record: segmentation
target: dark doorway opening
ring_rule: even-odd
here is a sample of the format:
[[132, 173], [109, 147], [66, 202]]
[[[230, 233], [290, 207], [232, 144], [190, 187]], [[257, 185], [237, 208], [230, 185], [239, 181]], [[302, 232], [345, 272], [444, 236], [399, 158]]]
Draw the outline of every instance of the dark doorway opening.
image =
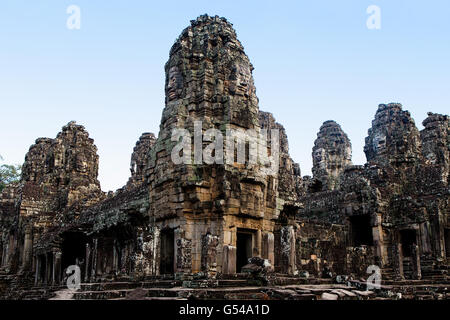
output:
[[160, 256], [160, 274], [174, 274], [174, 252], [175, 254], [174, 246], [175, 242], [174, 241], [174, 233], [173, 229], [166, 229], [161, 231], [161, 243], [160, 247], [161, 251]]
[[370, 215], [359, 215], [350, 217], [351, 231], [352, 245], [356, 247], [364, 245], [371, 246], [373, 245], [373, 237], [372, 228], [370, 222]]
[[66, 276], [65, 271], [69, 266], [73, 265], [77, 265], [80, 267], [81, 275], [81, 279], [84, 279], [85, 265], [86, 252], [86, 248], [87, 238], [83, 233], [79, 232], [70, 232], [63, 235], [62, 251], [61, 262], [61, 270], [63, 279]]
[[47, 259], [47, 265], [48, 269], [47, 270], [47, 274], [46, 283], [48, 284], [52, 284], [53, 278], [53, 254], [52, 252], [48, 252], [46, 255]]
[[401, 243], [402, 247], [403, 257], [411, 257], [412, 253], [412, 246], [416, 244], [416, 231], [412, 229], [406, 229], [400, 231]]
[[309, 191], [312, 193], [314, 193], [322, 191], [323, 187], [323, 186], [322, 182], [318, 180], [314, 180], [309, 187]]
[[237, 246], [236, 251], [237, 249], [236, 256], [237, 254], [236, 261], [236, 272], [240, 273], [241, 272], [241, 268], [247, 264], [248, 264], [248, 259], [252, 257], [252, 233], [250, 232], [239, 232], [238, 230], [237, 235]]
[[445, 229], [444, 232], [445, 240], [446, 256], [446, 257], [450, 257], [450, 229]]
[[38, 260], [39, 276], [40, 283], [44, 283], [46, 280], [46, 255], [44, 254], [38, 256]]

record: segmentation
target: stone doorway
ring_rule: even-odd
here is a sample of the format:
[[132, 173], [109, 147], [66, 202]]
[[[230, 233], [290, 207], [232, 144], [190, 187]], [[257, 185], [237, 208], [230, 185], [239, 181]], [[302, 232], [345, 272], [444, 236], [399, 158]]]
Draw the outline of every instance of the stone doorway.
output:
[[450, 258], [450, 229], [446, 229], [448, 228], [444, 229], [445, 245], [446, 257]]
[[357, 215], [350, 217], [350, 224], [351, 240], [352, 246], [357, 247], [364, 245], [371, 246], [373, 245], [373, 237], [372, 228], [370, 222], [370, 215]]
[[63, 237], [61, 263], [62, 279], [68, 275], [65, 272], [66, 268], [72, 265], [77, 265], [80, 267], [81, 275], [81, 279], [84, 279], [85, 267], [86, 252], [86, 248], [87, 238], [83, 233], [79, 232], [71, 232], [63, 235]]
[[175, 252], [174, 247], [175, 243], [174, 238], [174, 233], [173, 229], [165, 229], [161, 231], [160, 255], [160, 274], [174, 274], [174, 254]]
[[400, 237], [402, 249], [403, 257], [411, 257], [412, 255], [413, 245], [415, 245], [417, 241], [416, 240], [416, 230], [412, 229], [406, 229], [404, 230], [400, 230]]
[[236, 272], [239, 273], [241, 272], [241, 268], [247, 264], [248, 264], [248, 259], [252, 257], [253, 239], [253, 233], [250, 231], [243, 231], [237, 230], [237, 243], [236, 245], [237, 249], [236, 257], [237, 255], [236, 262]]

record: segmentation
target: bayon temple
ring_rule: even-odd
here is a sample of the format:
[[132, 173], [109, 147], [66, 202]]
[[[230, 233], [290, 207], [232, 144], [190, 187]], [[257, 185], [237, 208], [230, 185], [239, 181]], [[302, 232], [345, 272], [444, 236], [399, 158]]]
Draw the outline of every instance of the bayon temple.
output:
[[[99, 159], [94, 141], [82, 125], [70, 121], [55, 138], [38, 138], [26, 154], [20, 182], [7, 187], [0, 196], [0, 297], [12, 299], [47, 298], [66, 284], [69, 265], [80, 267], [81, 287], [74, 295], [77, 299], [124, 297], [130, 289], [141, 288], [146, 296], [157, 295], [184, 297], [198, 293], [200, 298], [287, 298], [400, 297], [396, 290], [403, 287], [402, 297], [449, 298], [449, 293], [442, 286], [449, 284], [450, 246], [449, 189], [450, 151], [450, 117], [430, 112], [423, 122], [424, 129], [419, 131], [409, 113], [399, 103], [379, 104], [365, 140], [366, 165], [353, 165], [351, 142], [339, 124], [328, 119], [320, 128], [312, 150], [313, 176], [301, 176], [300, 167], [289, 155], [288, 138], [283, 127], [271, 113], [260, 111], [252, 74], [253, 68], [232, 26], [226, 19], [204, 15], [192, 21], [172, 46], [165, 68], [165, 106], [162, 112], [159, 134], [145, 133], [138, 140], [131, 156], [131, 176], [125, 186], [115, 192], [103, 193], [97, 178]], [[175, 164], [171, 157], [176, 143], [172, 138], [173, 129], [182, 128], [192, 132], [200, 120], [202, 133], [211, 128], [224, 132], [227, 128], [259, 131], [277, 129], [279, 133], [278, 171], [269, 175], [266, 165], [258, 163], [202, 163], [195, 162]], [[381, 288], [364, 292], [369, 266], [379, 268]], [[313, 284], [329, 284], [330, 291], [316, 293]], [[418, 284], [429, 286], [427, 294], [421, 293]], [[252, 291], [244, 291], [248, 285], [261, 287]], [[266, 147], [271, 154], [270, 140]], [[303, 286], [288, 289], [287, 285]], [[223, 287], [236, 289], [224, 292]]]

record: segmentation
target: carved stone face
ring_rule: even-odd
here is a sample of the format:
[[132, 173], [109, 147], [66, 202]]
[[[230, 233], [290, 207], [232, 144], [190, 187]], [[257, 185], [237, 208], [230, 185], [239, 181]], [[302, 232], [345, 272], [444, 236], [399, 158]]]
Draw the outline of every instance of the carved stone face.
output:
[[86, 157], [82, 154], [81, 154], [77, 156], [76, 161], [76, 171], [82, 173], [87, 173], [88, 169], [88, 166]]
[[251, 71], [249, 66], [245, 64], [236, 64], [232, 72], [230, 86], [230, 91], [239, 94], [246, 96], [251, 95], [254, 89], [254, 85], [252, 79]]
[[374, 136], [373, 141], [373, 149], [377, 152], [384, 150], [386, 146], [386, 137], [385, 135], [381, 133], [378, 133]]
[[320, 168], [324, 168], [325, 166], [325, 150], [324, 148], [320, 148], [316, 150], [315, 149], [313, 156], [313, 163], [319, 165]]
[[178, 68], [179, 67], [174, 66], [169, 69], [168, 81], [167, 90], [167, 96], [169, 101], [171, 101], [179, 97], [179, 91], [182, 87], [182, 76]]
[[352, 161], [351, 160], [352, 151], [350, 146], [347, 146], [345, 150], [345, 154], [344, 159], [348, 161]]

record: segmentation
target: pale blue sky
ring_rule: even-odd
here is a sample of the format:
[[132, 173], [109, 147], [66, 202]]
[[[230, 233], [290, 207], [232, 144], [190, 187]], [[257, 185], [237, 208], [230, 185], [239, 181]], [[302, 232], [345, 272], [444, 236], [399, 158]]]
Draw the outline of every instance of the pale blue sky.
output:
[[[350, 137], [353, 147], [353, 162], [360, 165], [366, 161], [363, 152], [364, 140], [379, 103], [400, 102], [413, 116], [420, 130], [427, 111], [448, 114], [450, 97], [450, 0], [415, 1], [411, 0], [271, 1], [146, 1], [38, 0], [32, 1], [2, 0], [0, 4], [0, 153], [7, 163], [21, 163], [29, 147], [38, 136], [54, 137], [67, 122], [74, 120], [86, 127], [99, 149], [100, 161], [99, 177], [103, 190], [113, 190], [125, 184], [128, 178], [130, 156], [135, 143], [142, 132], [158, 132], [164, 101], [164, 64], [167, 60], [170, 47], [189, 21], [204, 13], [226, 17], [232, 23], [255, 69], [254, 76], [261, 110], [272, 112], [278, 121], [285, 126], [289, 139], [291, 156], [300, 164], [303, 175], [311, 173], [311, 151], [318, 129], [324, 120], [335, 119]], [[68, 30], [66, 9], [71, 3], [81, 7], [81, 30]], [[381, 9], [381, 30], [369, 30], [366, 26], [368, 5], [378, 5]]]

